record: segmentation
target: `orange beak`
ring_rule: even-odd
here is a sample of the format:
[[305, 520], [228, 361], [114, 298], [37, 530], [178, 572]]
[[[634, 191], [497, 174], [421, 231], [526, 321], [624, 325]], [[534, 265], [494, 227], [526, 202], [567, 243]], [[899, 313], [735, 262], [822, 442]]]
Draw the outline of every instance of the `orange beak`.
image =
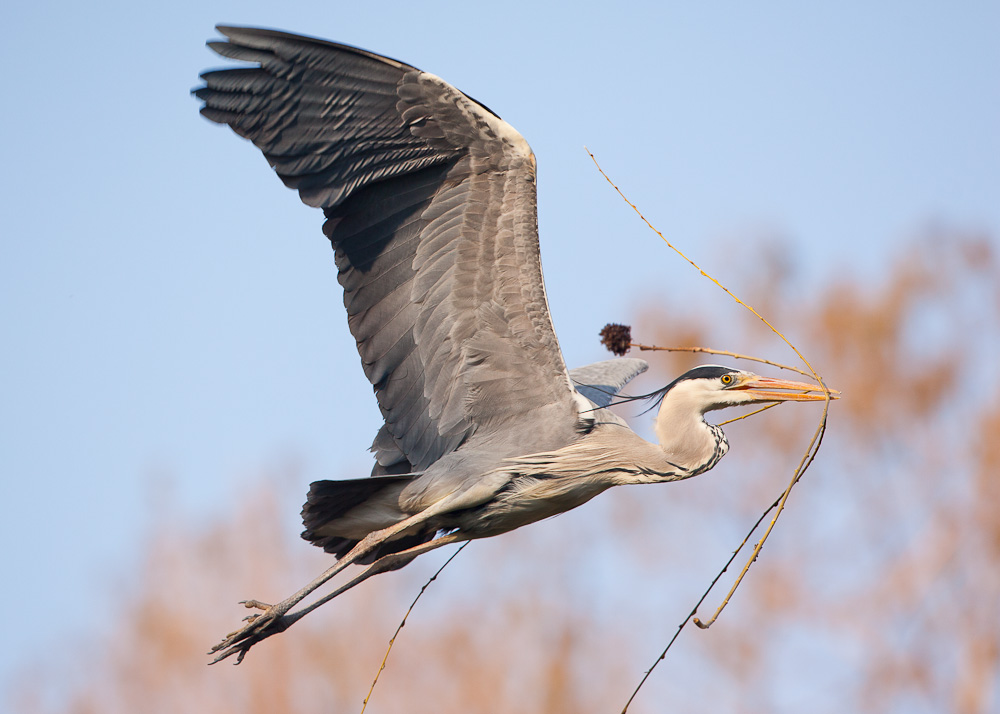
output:
[[[757, 377], [733, 389], [736, 391], [744, 391], [751, 396], [753, 402], [811, 401], [824, 401], [828, 399], [826, 391], [818, 385], [763, 377]], [[838, 390], [829, 389], [829, 399], [838, 399], [840, 394]], [[774, 391], [774, 390], [792, 390], [788, 392]], [[810, 392], [821, 392], [816, 394]]]

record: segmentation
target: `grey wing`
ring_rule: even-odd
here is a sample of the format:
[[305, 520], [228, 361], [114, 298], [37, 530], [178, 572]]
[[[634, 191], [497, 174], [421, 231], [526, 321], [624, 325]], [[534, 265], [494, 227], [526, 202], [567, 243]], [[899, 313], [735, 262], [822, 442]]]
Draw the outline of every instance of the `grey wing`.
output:
[[257, 65], [203, 73], [206, 86], [194, 92], [206, 103], [201, 112], [212, 121], [226, 124], [258, 146], [286, 185], [299, 191], [302, 201], [325, 210], [324, 231], [334, 246], [350, 329], [355, 336], [365, 373], [373, 385], [385, 422], [374, 446], [389, 472], [424, 469], [477, 431], [504, 430], [513, 438], [539, 420], [558, 430], [573, 430], [579, 411], [552, 325], [545, 296], [538, 249], [534, 157], [522, 136], [492, 112], [438, 78], [403, 63], [343, 45], [266, 30], [219, 27], [229, 41], [208, 43], [218, 54]]
[[569, 375], [572, 382], [579, 393], [600, 407], [607, 407], [618, 392], [631, 380], [648, 369], [648, 363], [641, 359], [629, 358], [620, 358], [595, 363], [570, 370]]

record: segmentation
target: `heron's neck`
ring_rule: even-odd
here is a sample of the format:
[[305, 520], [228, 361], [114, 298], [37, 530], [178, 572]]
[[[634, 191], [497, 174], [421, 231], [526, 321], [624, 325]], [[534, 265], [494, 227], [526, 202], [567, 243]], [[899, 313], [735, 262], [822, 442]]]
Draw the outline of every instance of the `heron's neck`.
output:
[[728, 443], [719, 427], [708, 424], [704, 419], [704, 413], [693, 404], [689, 404], [682, 394], [674, 395], [672, 389], [661, 405], [655, 423], [655, 433], [668, 461], [695, 475], [713, 467], [728, 450]]

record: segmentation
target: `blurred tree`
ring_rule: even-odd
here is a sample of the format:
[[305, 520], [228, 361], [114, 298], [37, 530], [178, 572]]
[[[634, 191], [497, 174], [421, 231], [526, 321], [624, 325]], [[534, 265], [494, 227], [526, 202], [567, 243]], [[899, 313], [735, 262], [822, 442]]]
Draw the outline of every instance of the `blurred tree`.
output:
[[[739, 274], [758, 277], [756, 285], [736, 289], [785, 331], [845, 395], [831, 410], [830, 428], [819, 459], [793, 493], [788, 510], [729, 608], [710, 631], [687, 630], [629, 711], [842, 712], [996, 712], [1000, 706], [1000, 402], [1000, 269], [989, 239], [952, 233], [931, 234], [916, 241], [885, 274], [866, 282], [850, 277], [819, 291], [796, 283], [794, 266], [769, 260], [767, 249], [745, 257]], [[746, 529], [783, 488], [815, 424], [802, 408], [781, 408], [726, 427], [734, 450], [710, 476], [669, 486], [620, 488], [569, 514], [469, 548], [429, 590], [402, 631], [368, 712], [615, 712]], [[236, 624], [233, 603], [249, 595], [282, 597], [324, 567], [326, 557], [296, 540], [289, 526], [297, 507], [275, 489], [233, 495], [233, 511], [210, 526], [195, 527], [175, 516], [158, 518], [145, 558], [118, 592], [121, 610], [116, 629], [91, 642], [61, 643], [61, 656], [27, 669], [11, 709], [18, 712], [357, 712], [378, 666], [387, 640], [423, 580], [448, 556], [425, 556], [402, 571], [380, 576], [253, 651], [241, 667], [206, 666], [206, 648]], [[718, 346], [783, 360], [780, 344], [737, 309], [730, 319], [688, 313], [687, 305], [668, 314], [644, 313], [632, 332], [645, 343]], [[660, 384], [704, 357], [658, 353], [647, 382]], [[709, 598], [706, 618], [720, 595]]]

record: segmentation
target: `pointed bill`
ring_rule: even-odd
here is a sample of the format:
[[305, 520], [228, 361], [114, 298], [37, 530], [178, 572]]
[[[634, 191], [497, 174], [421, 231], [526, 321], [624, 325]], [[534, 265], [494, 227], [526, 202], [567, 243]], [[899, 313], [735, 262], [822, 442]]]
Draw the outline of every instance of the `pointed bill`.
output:
[[[811, 401], [823, 401], [827, 400], [827, 394], [819, 385], [800, 382], [762, 377], [755, 377], [734, 389], [744, 391], [751, 396], [754, 402]], [[839, 399], [839, 391], [831, 389], [829, 399]]]

